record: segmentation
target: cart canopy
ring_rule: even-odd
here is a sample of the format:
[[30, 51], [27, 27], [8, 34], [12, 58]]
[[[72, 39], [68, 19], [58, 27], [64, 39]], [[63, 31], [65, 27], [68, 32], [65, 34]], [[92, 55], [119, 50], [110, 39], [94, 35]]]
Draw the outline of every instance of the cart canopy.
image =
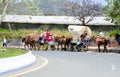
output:
[[76, 41], [80, 38], [81, 34], [87, 33], [89, 37], [90, 36], [91, 38], [91, 29], [87, 26], [83, 26], [73, 25], [69, 25], [68, 28], [69, 32], [72, 34], [73, 38], [73, 42], [78, 42]]

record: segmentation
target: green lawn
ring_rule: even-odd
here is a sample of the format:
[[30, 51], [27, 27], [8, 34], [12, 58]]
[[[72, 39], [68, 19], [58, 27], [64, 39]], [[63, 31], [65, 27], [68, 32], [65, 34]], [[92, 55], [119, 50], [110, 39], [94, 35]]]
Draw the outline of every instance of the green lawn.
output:
[[4, 52], [2, 52], [2, 49], [5, 49], [1, 47], [0, 50], [0, 58], [6, 58], [16, 56], [21, 55], [26, 53], [26, 50], [24, 50], [16, 48], [4, 48], [8, 51]]

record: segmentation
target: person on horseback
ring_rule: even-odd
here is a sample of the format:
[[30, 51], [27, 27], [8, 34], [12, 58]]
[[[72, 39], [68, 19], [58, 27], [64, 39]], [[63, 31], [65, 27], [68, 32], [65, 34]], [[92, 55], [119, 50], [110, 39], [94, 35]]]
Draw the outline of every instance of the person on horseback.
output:
[[42, 44], [47, 43], [50, 41], [54, 40], [53, 39], [49, 31], [48, 32], [48, 28], [46, 31], [41, 34], [40, 35], [39, 40], [38, 38], [38, 43]]
[[41, 45], [44, 43], [45, 33], [44, 31], [42, 34], [41, 33], [38, 39], [38, 43]]
[[107, 45], [111, 43], [110, 42], [106, 37], [105, 39], [104, 34], [100, 29], [99, 35], [96, 39], [96, 43], [98, 47], [98, 51], [101, 52], [100, 46], [103, 45], [104, 47], [103, 52], [107, 52]]
[[103, 42], [107, 39], [104, 37], [104, 34], [101, 29], [99, 32], [99, 35], [97, 39], [97, 42]]
[[104, 38], [104, 34], [100, 29], [99, 34], [100, 39], [101, 38]]
[[89, 42], [90, 38], [86, 32], [85, 35], [84, 41], [87, 47], [89, 44]]
[[48, 30], [47, 28], [46, 33], [46, 39], [48, 42], [53, 41], [53, 40], [52, 36]]
[[47, 39], [50, 35], [50, 33], [47, 28], [46, 33], [46, 37]]
[[85, 40], [85, 35], [83, 33], [78, 40], [77, 45], [80, 46], [84, 46], [85, 42], [84, 44]]

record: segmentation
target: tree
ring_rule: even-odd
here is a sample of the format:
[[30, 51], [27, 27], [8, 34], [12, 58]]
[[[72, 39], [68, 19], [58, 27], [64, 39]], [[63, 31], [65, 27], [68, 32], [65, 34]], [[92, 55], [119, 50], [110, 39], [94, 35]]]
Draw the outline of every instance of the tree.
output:
[[[2, 6], [3, 6], [3, 10], [2, 14], [0, 18], [0, 26], [2, 22], [4, 17], [6, 14], [6, 13], [8, 6], [9, 0], [3, 0], [1, 1], [0, 1]], [[2, 4], [3, 4], [4, 5], [2, 5]]]
[[11, 14], [24, 15], [39, 15], [41, 13], [39, 9], [38, 10], [38, 6], [40, 2], [35, 0], [21, 0], [18, 2], [16, 2], [12, 3], [14, 2], [9, 3], [10, 7], [8, 9], [9, 12], [7, 13]]
[[106, 0], [107, 4], [104, 8], [104, 9], [109, 17], [110, 17], [108, 20], [112, 19], [112, 23], [113, 21], [116, 25], [120, 25], [120, 0]]
[[21, 0], [19, 3], [18, 0], [0, 0], [0, 15], [1, 13], [0, 20], [0, 25], [1, 25], [5, 15], [7, 14], [5, 13], [10, 14], [20, 14], [24, 15], [22, 14], [29, 15], [36, 15], [40, 14], [39, 8], [38, 10], [37, 7], [38, 3], [34, 4], [36, 3], [32, 0]]
[[92, 21], [95, 16], [100, 15], [104, 12], [100, 11], [100, 9], [102, 5], [100, 3], [96, 4], [97, 3], [92, 2], [92, 0], [83, 0], [71, 1], [71, 2], [66, 0], [65, 2], [65, 6], [66, 8], [64, 9], [67, 9], [67, 13], [69, 13], [69, 14], [74, 16], [74, 17], [82, 22], [82, 25], [86, 25], [90, 22]]

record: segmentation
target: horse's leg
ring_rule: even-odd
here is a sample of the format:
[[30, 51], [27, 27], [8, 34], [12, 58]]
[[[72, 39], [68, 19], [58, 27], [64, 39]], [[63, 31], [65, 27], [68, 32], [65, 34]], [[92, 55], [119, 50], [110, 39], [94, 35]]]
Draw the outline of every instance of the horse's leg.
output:
[[28, 44], [26, 42], [24, 46], [26, 50], [28, 48]]
[[57, 45], [57, 50], [59, 50], [59, 42]]
[[66, 44], [64, 44], [64, 50], [67, 51]]
[[104, 46], [104, 48], [103, 52], [107, 52], [107, 48], [105, 44]]
[[27, 48], [28, 50], [30, 46], [28, 45], [30, 44], [27, 44]]
[[65, 45], [67, 46], [67, 50], [69, 51], [69, 44]]
[[30, 49], [33, 50], [33, 44], [30, 44]]
[[24, 44], [24, 48], [26, 49], [26, 44]]
[[100, 48], [100, 44], [98, 44], [98, 51], [101, 52]]
[[108, 52], [106, 45], [105, 48], [106, 52]]
[[61, 50], [63, 50], [64, 49], [62, 43], [61, 46]]
[[105, 52], [105, 48], [106, 50], [105, 45], [102, 45], [104, 46], [103, 52]]

